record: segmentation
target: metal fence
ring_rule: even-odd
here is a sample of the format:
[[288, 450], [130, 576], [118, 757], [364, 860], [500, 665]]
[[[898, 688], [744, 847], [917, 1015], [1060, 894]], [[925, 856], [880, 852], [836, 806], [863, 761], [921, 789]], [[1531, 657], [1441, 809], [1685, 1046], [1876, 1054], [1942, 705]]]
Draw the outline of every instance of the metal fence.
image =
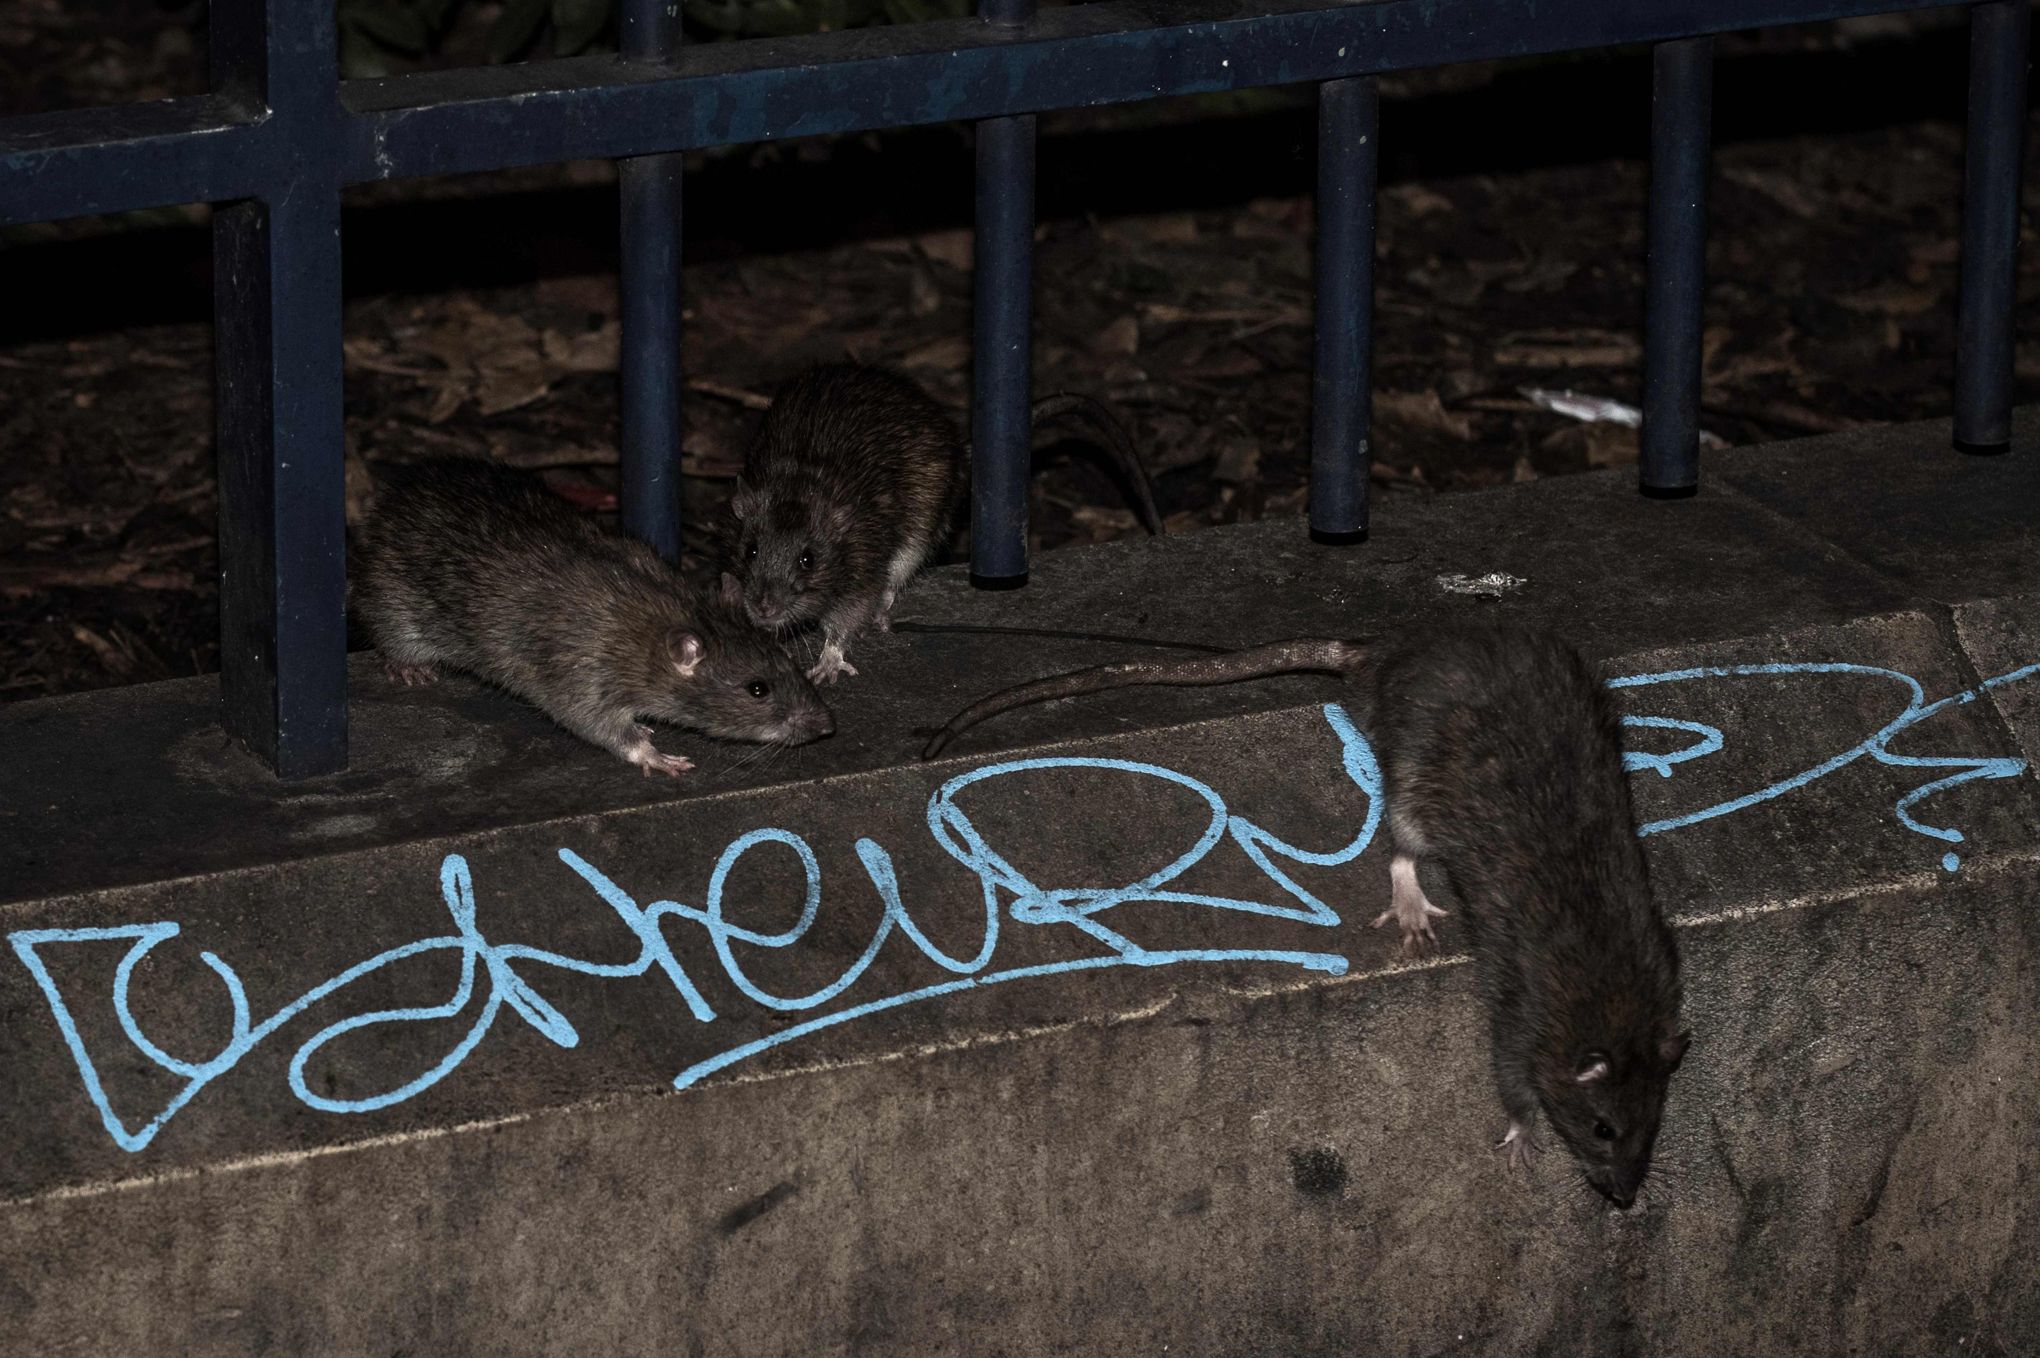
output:
[[[1320, 86], [1316, 323], [1310, 533], [1327, 544], [1363, 542], [1368, 524], [1369, 369], [1377, 155], [1376, 75], [1400, 70], [1638, 43], [1655, 45], [1641, 491], [1669, 499], [1695, 491], [1713, 33], [1963, 3], [1947, 0], [1111, 0], [1035, 13], [1035, 0], [981, 0], [979, 18], [682, 48], [673, 0], [623, 0], [619, 54], [367, 80], [338, 80], [332, 0], [212, 0], [212, 93], [190, 98], [0, 120], [0, 225], [199, 201], [219, 205], [214, 222], [224, 723], [287, 778], [339, 770], [346, 762], [340, 191], [348, 184], [594, 158], [619, 159], [622, 215], [622, 510], [626, 526], [672, 558], [679, 549], [680, 151], [709, 146], [967, 120], [977, 122], [972, 578], [993, 589], [1025, 583], [1035, 114], [1042, 111], [1310, 81]], [[1973, 5], [1955, 420], [1956, 447], [1981, 454], [2009, 447], [2015, 254], [2030, 11], [2026, 0]]]

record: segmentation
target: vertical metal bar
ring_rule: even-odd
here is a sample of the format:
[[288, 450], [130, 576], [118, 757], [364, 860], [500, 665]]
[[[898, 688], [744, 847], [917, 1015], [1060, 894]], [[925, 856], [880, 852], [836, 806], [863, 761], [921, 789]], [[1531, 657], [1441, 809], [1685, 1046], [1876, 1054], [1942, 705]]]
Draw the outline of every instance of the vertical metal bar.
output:
[[2002, 0], [1973, 6], [1971, 39], [1955, 401], [1954, 444], [1959, 451], [1978, 454], [2002, 453], [2010, 448], [2014, 359], [2012, 324], [2015, 297], [2022, 153], [2025, 134], [2030, 16], [2027, 0]]
[[278, 139], [277, 177], [262, 200], [223, 205], [214, 216], [217, 420], [220, 505], [222, 688], [225, 727], [287, 779], [344, 769], [347, 758], [340, 193], [342, 144], [333, 10], [320, 0], [216, 0], [213, 13], [215, 87], [265, 99]]
[[1660, 43], [1654, 50], [1651, 181], [1649, 194], [1643, 414], [1641, 434], [1641, 491], [1652, 498], [1684, 498], [1697, 492], [1699, 475], [1699, 428], [1708, 175], [1710, 160], [1713, 38], [1703, 37]]
[[[624, 159], [619, 166], [621, 205], [621, 405], [620, 508], [624, 528], [676, 564], [680, 556], [681, 416], [681, 269], [680, 248], [682, 155], [675, 153]], [[619, 46], [625, 59], [654, 62], [669, 59], [681, 39], [677, 0], [625, 0], [619, 15]]]
[[1314, 541], [1331, 545], [1363, 543], [1368, 536], [1371, 451], [1371, 332], [1378, 165], [1378, 89], [1374, 77], [1326, 81], [1319, 89], [1315, 329], [1315, 359], [1309, 507], [1310, 534]]
[[[1028, 578], [1027, 534], [1031, 431], [1031, 305], [1036, 129], [1032, 114], [981, 121], [976, 128], [976, 191], [974, 269], [974, 390], [972, 406], [972, 584], [985, 590], [1024, 587]], [[980, 15], [988, 23], [1019, 26], [1033, 16], [1036, 0], [981, 0]]]

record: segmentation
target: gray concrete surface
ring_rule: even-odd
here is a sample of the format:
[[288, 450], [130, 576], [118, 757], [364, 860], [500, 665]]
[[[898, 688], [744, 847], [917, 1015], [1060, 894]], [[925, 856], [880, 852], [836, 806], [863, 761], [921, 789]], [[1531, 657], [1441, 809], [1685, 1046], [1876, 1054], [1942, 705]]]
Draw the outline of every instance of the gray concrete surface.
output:
[[[1193, 640], [1376, 632], [1475, 610], [1563, 627], [1616, 677], [1721, 671], [1618, 690], [1629, 712], [1693, 725], [1633, 729], [1632, 749], [1669, 755], [1715, 729], [1720, 751], [1634, 775], [1654, 878], [1685, 951], [1694, 1048], [1674, 1089], [1655, 1183], [1634, 1212], [1608, 1212], [1554, 1154], [1515, 1176], [1488, 1150], [1501, 1128], [1476, 996], [1450, 919], [1443, 957], [1412, 966], [1367, 925], [1388, 891], [1379, 843], [1340, 863], [1254, 862], [1254, 830], [1320, 855], [1357, 842], [1371, 805], [1344, 770], [1332, 681], [1112, 697], [1012, 714], [924, 767], [912, 751], [959, 702], [1009, 679], [1131, 652], [1125, 641], [914, 630], [881, 639], [840, 703], [838, 737], [759, 765], [678, 735], [702, 776], [650, 784], [488, 692], [363, 690], [350, 773], [280, 789], [211, 731], [211, 686], [196, 681], [0, 709], [0, 922], [12, 945], [0, 958], [0, 1353], [2023, 1353], [2039, 1351], [2040, 887], [2040, 675], [1989, 684], [2040, 661], [2040, 421], [2025, 413], [2013, 455], [1968, 462], [1930, 425], [1725, 454], [1695, 502], [1644, 504], [1612, 476], [1378, 507], [1375, 542], [1343, 553], [1311, 547], [1289, 523], [1045, 556], [1024, 594], [976, 596], [950, 571], [911, 592], [903, 622]], [[1096, 894], [1145, 880], [1181, 859], [1165, 900], [1123, 900], [1078, 924], [1012, 908], [1012, 889]], [[1439, 576], [1502, 571], [1523, 581], [1490, 602], [1444, 591]], [[797, 937], [808, 891], [794, 837], [814, 855], [814, 919]], [[1797, 777], [1778, 795], [1691, 819]]]

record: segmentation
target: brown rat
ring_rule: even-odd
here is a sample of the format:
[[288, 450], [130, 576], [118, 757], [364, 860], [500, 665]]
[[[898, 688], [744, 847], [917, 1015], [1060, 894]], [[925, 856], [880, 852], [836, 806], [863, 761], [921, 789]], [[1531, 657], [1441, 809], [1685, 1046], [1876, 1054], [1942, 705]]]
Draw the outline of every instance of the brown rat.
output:
[[[869, 627], [885, 628], [898, 593], [947, 538], [963, 487], [966, 445], [946, 412], [912, 380], [885, 369], [851, 364], [816, 367], [795, 377], [776, 395], [751, 446], [731, 506], [734, 518], [723, 598], [742, 607], [757, 626], [782, 633], [813, 624], [822, 630], [821, 655], [809, 673], [820, 684], [857, 671], [845, 659], [848, 645]], [[1046, 398], [1032, 407], [1035, 421], [1074, 420], [1100, 439], [1131, 482], [1153, 532], [1161, 529], [1143, 465], [1111, 414], [1091, 398], [1067, 394]]]
[[644, 544], [606, 531], [569, 509], [534, 477], [478, 460], [440, 458], [391, 469], [362, 534], [352, 600], [395, 681], [432, 682], [440, 666], [466, 671], [531, 702], [573, 733], [643, 769], [676, 776], [692, 762], [655, 749], [646, 717], [731, 740], [792, 745], [830, 734], [834, 720], [796, 663], [773, 641], [720, 601], [704, 597]]
[[1491, 1022], [1493, 1069], [1510, 1124], [1502, 1143], [1516, 1163], [1534, 1154], [1533, 1119], [1540, 1108], [1593, 1187], [1620, 1207], [1629, 1207], [1647, 1174], [1670, 1078], [1685, 1054], [1679, 959], [1674, 937], [1654, 901], [1631, 807], [1617, 715], [1605, 689], [1576, 650], [1543, 632], [1493, 626], [1448, 632], [1403, 645], [1314, 639], [1280, 642], [1217, 657], [1110, 664], [1017, 686], [969, 706], [929, 743], [924, 759], [976, 721], [1023, 704], [1128, 686], [1221, 684], [1282, 673], [1325, 671], [1367, 682], [1392, 852], [1390, 906], [1374, 923], [1399, 922], [1407, 952], [1432, 942], [1431, 920], [1442, 915], [1417, 882], [1419, 860], [1438, 868], [1461, 903]]

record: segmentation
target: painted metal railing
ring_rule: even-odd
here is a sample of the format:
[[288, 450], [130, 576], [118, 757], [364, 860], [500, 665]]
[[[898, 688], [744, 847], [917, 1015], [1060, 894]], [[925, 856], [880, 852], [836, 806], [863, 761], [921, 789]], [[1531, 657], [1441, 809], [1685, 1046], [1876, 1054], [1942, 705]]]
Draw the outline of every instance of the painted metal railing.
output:
[[[709, 146], [967, 120], [977, 122], [972, 578], [987, 588], [1025, 584], [1035, 113], [1263, 85], [1320, 86], [1317, 317], [1309, 531], [1323, 543], [1362, 543], [1368, 530], [1369, 382], [1379, 74], [1462, 62], [1643, 43], [1656, 44], [1641, 490], [1666, 499], [1695, 492], [1712, 47], [1715, 33], [1965, 3], [1959, 0], [1364, 0], [1112, 0], [1036, 13], [1035, 0], [981, 0], [980, 18], [682, 48], [673, 0], [622, 0], [619, 54], [341, 82], [331, 0], [213, 0], [213, 91], [206, 96], [0, 119], [0, 225], [201, 201], [214, 204], [223, 690], [225, 725], [288, 778], [334, 771], [346, 764], [340, 191], [351, 183], [597, 158], [621, 161], [623, 315], [621, 497], [625, 525], [670, 558], [679, 552], [680, 151]], [[1983, 454], [2009, 447], [2014, 281], [2030, 11], [2026, 0], [1974, 4], [1955, 415], [1956, 447]]]

